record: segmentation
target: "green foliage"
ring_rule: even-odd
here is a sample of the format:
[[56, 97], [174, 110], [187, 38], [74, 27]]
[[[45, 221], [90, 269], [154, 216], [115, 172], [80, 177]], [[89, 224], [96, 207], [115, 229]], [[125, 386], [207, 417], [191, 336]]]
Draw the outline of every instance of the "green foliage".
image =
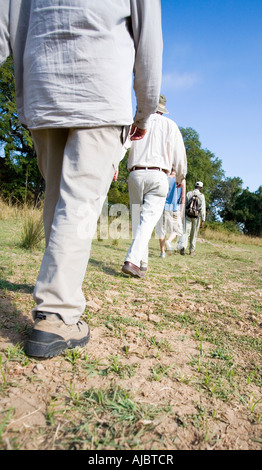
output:
[[187, 186], [187, 191], [194, 189], [196, 181], [202, 181], [204, 185], [204, 191], [207, 209], [209, 209], [213, 199], [213, 195], [217, 186], [222, 180], [224, 173], [221, 160], [217, 158], [214, 154], [207, 149], [202, 148], [198, 133], [193, 128], [180, 128], [183, 137], [187, 155], [188, 167], [188, 171], [186, 180]]
[[247, 189], [246, 189], [240, 194], [236, 197], [233, 209], [233, 213], [230, 214], [236, 222], [243, 224], [243, 232], [249, 235], [262, 237], [262, 185], [256, 192], [252, 193]]
[[37, 162], [32, 140], [28, 131], [22, 127], [18, 119], [16, 107], [14, 76], [14, 69], [12, 57], [9, 58], [0, 70], [0, 106], [1, 110], [0, 117], [0, 188], [1, 196], [15, 202], [19, 201], [24, 202], [36, 201], [43, 191], [44, 187], [44, 182], [38, 171]]
[[117, 181], [112, 181], [110, 189], [108, 195], [108, 201], [109, 205], [121, 203], [127, 206], [129, 205], [128, 184], [128, 176], [129, 174], [127, 169], [127, 165], [129, 150], [128, 150], [119, 165], [118, 172], [118, 176]]
[[237, 177], [232, 178], [227, 178], [224, 180], [219, 182], [214, 192], [214, 197], [213, 204], [218, 210], [219, 214], [222, 219], [229, 220], [233, 220], [234, 206], [237, 197], [241, 194], [242, 190], [242, 185], [243, 183], [241, 179]]
[[[225, 178], [221, 160], [214, 155], [210, 150], [202, 148], [198, 133], [193, 128], [180, 128], [184, 141], [188, 160], [187, 191], [192, 190], [197, 180], [203, 181], [207, 210], [207, 220], [216, 221], [220, 218], [225, 222], [229, 222], [242, 229], [247, 235], [262, 236], [261, 208], [262, 191], [261, 187], [253, 194], [248, 189], [242, 190], [243, 181], [238, 177]], [[18, 120], [15, 97], [14, 70], [12, 57], [11, 56], [0, 69], [0, 196], [12, 202], [38, 202], [44, 190], [44, 182], [38, 170], [36, 156], [32, 140], [28, 131], [22, 127]], [[129, 205], [128, 188], [128, 178], [127, 163], [129, 150], [119, 165], [119, 172], [117, 181], [112, 182], [108, 195], [108, 205], [119, 204]]]
[[217, 209], [219, 215], [225, 223], [229, 223], [238, 227], [246, 234], [253, 236], [262, 236], [262, 186], [259, 187], [258, 190], [253, 193], [248, 189], [242, 190], [242, 180], [237, 177], [232, 178], [227, 178], [218, 184], [214, 193], [213, 208]]
[[233, 221], [229, 221], [223, 222], [212, 221], [207, 224], [207, 226], [208, 228], [215, 231], [220, 232], [225, 232], [239, 234], [239, 229]]

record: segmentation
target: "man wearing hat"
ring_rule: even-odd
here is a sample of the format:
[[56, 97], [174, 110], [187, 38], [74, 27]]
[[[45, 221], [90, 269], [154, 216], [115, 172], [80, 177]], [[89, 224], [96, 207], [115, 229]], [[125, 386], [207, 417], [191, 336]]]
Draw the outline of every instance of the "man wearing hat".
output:
[[[200, 225], [202, 229], [206, 216], [206, 210], [205, 197], [202, 193], [203, 186], [203, 182], [197, 181], [195, 185], [195, 189], [193, 191], [189, 191], [186, 196], [186, 215], [185, 219], [184, 232], [180, 238], [178, 242], [178, 246], [181, 255], [184, 255], [188, 244], [188, 237], [189, 239], [189, 255], [195, 255], [197, 235]], [[199, 208], [198, 215], [196, 212], [195, 216], [189, 215], [187, 211], [193, 198], [195, 198]]]
[[187, 171], [187, 160], [185, 148], [181, 133], [176, 123], [162, 114], [168, 114], [166, 107], [166, 96], [160, 95], [158, 108], [156, 113], [152, 114], [150, 118], [147, 132], [142, 140], [132, 140], [128, 161], [128, 169], [130, 173], [128, 181], [129, 198], [132, 221], [133, 240], [126, 256], [122, 271], [126, 274], [139, 278], [144, 277], [148, 264], [148, 244], [155, 226], [162, 215], [168, 190], [168, 176], [173, 168], [176, 172], [177, 181], [179, 185], [185, 178]]

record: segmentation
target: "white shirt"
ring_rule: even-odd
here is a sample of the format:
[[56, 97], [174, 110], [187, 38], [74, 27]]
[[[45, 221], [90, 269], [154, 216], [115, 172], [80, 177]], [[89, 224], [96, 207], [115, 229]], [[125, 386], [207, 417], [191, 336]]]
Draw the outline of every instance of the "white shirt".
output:
[[148, 130], [144, 138], [138, 141], [133, 141], [130, 149], [128, 161], [128, 170], [135, 166], [146, 167], [158, 167], [171, 172], [172, 166], [176, 173], [177, 182], [181, 183], [186, 176], [187, 172], [187, 157], [182, 135], [176, 123], [163, 115], [156, 113], [150, 117]]
[[129, 125], [133, 122], [132, 99], [131, 94], [133, 75], [137, 102], [135, 122], [138, 127], [146, 128], [147, 119], [157, 108], [160, 91], [162, 68], [161, 0], [0, 0], [0, 66], [10, 54], [13, 54], [15, 66], [17, 109], [20, 121], [26, 126], [33, 129], [52, 127], [88, 127], [110, 125]]

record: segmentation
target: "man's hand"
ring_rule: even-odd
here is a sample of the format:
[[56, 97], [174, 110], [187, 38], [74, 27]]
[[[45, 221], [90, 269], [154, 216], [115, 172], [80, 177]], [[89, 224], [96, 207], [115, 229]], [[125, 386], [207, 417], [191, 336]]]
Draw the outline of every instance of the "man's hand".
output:
[[147, 131], [145, 130], [147, 129], [141, 129], [136, 126], [133, 124], [131, 128], [130, 135], [130, 140], [132, 141], [141, 140], [145, 135]]

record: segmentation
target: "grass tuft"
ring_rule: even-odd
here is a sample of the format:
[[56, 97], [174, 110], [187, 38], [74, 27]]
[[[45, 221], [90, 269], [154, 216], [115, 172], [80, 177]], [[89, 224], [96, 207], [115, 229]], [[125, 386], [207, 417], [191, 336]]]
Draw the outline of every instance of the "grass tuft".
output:
[[21, 242], [20, 246], [25, 249], [30, 250], [35, 249], [39, 247], [44, 238], [44, 231], [42, 217], [41, 213], [39, 211], [32, 209], [26, 214], [22, 229], [21, 238]]

